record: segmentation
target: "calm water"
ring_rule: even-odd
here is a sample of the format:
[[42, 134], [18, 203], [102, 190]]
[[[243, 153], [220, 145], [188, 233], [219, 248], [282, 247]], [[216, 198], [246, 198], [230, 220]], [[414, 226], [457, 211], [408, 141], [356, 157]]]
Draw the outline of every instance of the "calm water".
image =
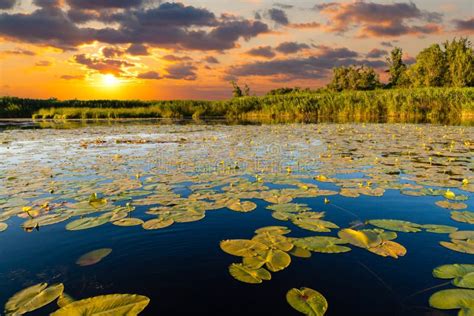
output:
[[[131, 198], [113, 201], [119, 192], [160, 191], [160, 186], [147, 190], [146, 185], [165, 185], [177, 204], [182, 203], [194, 192], [207, 192], [194, 184], [207, 184], [214, 194], [226, 193], [223, 189], [238, 178], [254, 184], [259, 173], [267, 190], [295, 189], [295, 181], [316, 185], [321, 190], [340, 191], [341, 187], [371, 181], [371, 186], [385, 188], [382, 196], [361, 195], [357, 198], [331, 194], [327, 205], [324, 201], [325, 196], [294, 197], [292, 203], [305, 203], [314, 211], [325, 211], [324, 219], [344, 228], [372, 219], [399, 219], [422, 224], [444, 224], [463, 230], [472, 230], [472, 224], [453, 221], [449, 210], [434, 204], [445, 199], [438, 195], [408, 196], [398, 184], [409, 184], [404, 188], [418, 192], [425, 188], [449, 190], [467, 198], [465, 210], [473, 210], [472, 193], [461, 186], [463, 178], [473, 181], [472, 146], [464, 142], [474, 140], [474, 128], [457, 126], [382, 124], [305, 124], [249, 126], [213, 124], [189, 125], [166, 125], [133, 123], [108, 126], [82, 126], [68, 130], [16, 128], [0, 131], [0, 211], [13, 213], [3, 221], [9, 226], [0, 236], [0, 304], [4, 304], [12, 295], [24, 288], [40, 282], [63, 283], [67, 293], [76, 299], [116, 293], [133, 293], [147, 296], [152, 300], [142, 315], [301, 315], [286, 302], [285, 295], [290, 288], [308, 287], [321, 292], [329, 303], [328, 315], [456, 315], [457, 311], [441, 311], [429, 307], [428, 298], [437, 291], [454, 287], [443, 280], [433, 278], [431, 270], [440, 265], [454, 263], [474, 263], [472, 255], [450, 250], [441, 246], [439, 241], [450, 241], [448, 234], [398, 232], [396, 241], [407, 249], [407, 254], [397, 259], [379, 256], [364, 249], [351, 246], [351, 252], [331, 254], [313, 252], [311, 258], [294, 258], [286, 269], [272, 274], [272, 279], [259, 284], [246, 284], [235, 279], [228, 273], [228, 266], [242, 260], [221, 250], [218, 243], [226, 239], [251, 239], [258, 228], [275, 225], [291, 228], [290, 237], [337, 236], [338, 228], [327, 232], [316, 232], [303, 229], [292, 222], [277, 220], [265, 206], [272, 204], [260, 198], [240, 197], [257, 204], [257, 209], [246, 213], [236, 212], [224, 207], [206, 211], [203, 219], [194, 222], [176, 223], [163, 229], [145, 230], [140, 226], [122, 227], [109, 223], [89, 229], [74, 231], [66, 230], [65, 226], [79, 217], [71, 205], [88, 199], [90, 193], [98, 193], [116, 207], [131, 202], [135, 209], [130, 216], [146, 220], [157, 217], [145, 212], [161, 203], [133, 203], [144, 197], [130, 194]], [[26, 233], [21, 226], [27, 219], [21, 208], [25, 206], [36, 208], [45, 203], [63, 203], [47, 212], [72, 211], [70, 219]], [[97, 248], [112, 248], [112, 253], [95, 265], [81, 267], [75, 263], [78, 257]], [[57, 309], [57, 305], [52, 303], [30, 314], [45, 315]], [[315, 181], [314, 176], [323, 174], [333, 181]], [[107, 210], [101, 210], [85, 216], [98, 216]], [[23, 200], [8, 204], [13, 199]]]

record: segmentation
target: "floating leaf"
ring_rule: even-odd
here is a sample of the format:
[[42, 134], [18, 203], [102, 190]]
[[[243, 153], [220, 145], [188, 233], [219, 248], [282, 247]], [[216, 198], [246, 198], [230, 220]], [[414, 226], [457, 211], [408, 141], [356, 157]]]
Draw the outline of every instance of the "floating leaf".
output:
[[257, 208], [256, 204], [250, 201], [242, 201], [244, 202], [239, 201], [235, 201], [227, 205], [227, 209], [228, 208], [234, 211], [241, 212], [248, 212], [252, 211]]
[[459, 202], [451, 202], [444, 200], [442, 201], [437, 201], [435, 204], [440, 207], [453, 210], [458, 210], [467, 208], [467, 206], [465, 203]]
[[334, 223], [327, 221], [316, 219], [309, 218], [307, 219], [297, 219], [293, 221], [294, 224], [304, 229], [316, 232], [330, 232], [330, 229], [335, 228], [339, 228], [339, 226]]
[[401, 244], [391, 241], [383, 241], [382, 243], [374, 247], [372, 247], [368, 248], [369, 251], [376, 254], [384, 257], [388, 257], [388, 256], [392, 257], [396, 259], [400, 256], [404, 256], [407, 252], [405, 246], [404, 248]]
[[459, 316], [469, 316], [473, 315], [474, 311], [474, 290], [466, 289], [448, 289], [446, 290], [442, 290], [433, 294], [430, 298], [429, 303], [432, 307], [444, 310], [456, 309], [460, 309]]
[[291, 232], [291, 230], [284, 226], [266, 226], [268, 227], [263, 227], [256, 230], [255, 231], [256, 234], [262, 234], [267, 233], [273, 235], [283, 235], [287, 234]]
[[338, 232], [338, 236], [343, 240], [355, 246], [368, 249], [369, 248], [375, 247], [382, 243], [382, 239], [378, 233], [373, 231], [365, 230], [367, 231], [359, 231], [355, 230], [348, 228], [350, 229], [343, 229]]
[[95, 264], [99, 262], [104, 258], [109, 255], [112, 251], [112, 249], [108, 248], [102, 248], [87, 253], [81, 256], [75, 263], [81, 266], [87, 266]]
[[287, 237], [280, 235], [273, 235], [269, 233], [264, 233], [258, 234], [251, 239], [266, 245], [267, 246], [272, 249], [277, 249], [285, 251], [289, 251], [293, 248], [293, 244], [289, 241]]
[[458, 230], [456, 229], [458, 228], [454, 227], [445, 225], [439, 225], [429, 224], [425, 224], [427, 225], [422, 225], [422, 228], [426, 230], [428, 232], [444, 234], [447, 233], [452, 233]]
[[108, 222], [109, 222], [109, 218], [104, 216], [101, 216], [97, 217], [86, 217], [72, 221], [66, 225], [66, 230], [71, 230], [71, 231], [87, 229], [93, 228], [104, 224]]
[[168, 219], [164, 218], [158, 218], [156, 219], [152, 219], [147, 221], [142, 224], [142, 227], [147, 230], [151, 230], [164, 228], [169, 226], [173, 224], [174, 222], [174, 220], [169, 218]]
[[0, 222], [0, 232], [1, 232], [5, 231], [8, 227], [8, 224], [3, 222]]
[[474, 212], [466, 211], [452, 211], [451, 214], [451, 218], [456, 221], [461, 222], [472, 224], [474, 224]]
[[328, 303], [324, 296], [320, 293], [310, 288], [303, 287], [299, 289], [294, 288], [288, 291], [286, 295], [287, 302], [296, 310], [306, 315], [311, 316], [321, 316], [325, 314], [328, 308]]
[[316, 252], [327, 253], [340, 253], [347, 252], [351, 250], [350, 248], [345, 246], [341, 246], [341, 244], [346, 244], [347, 242], [341, 239], [333, 237], [321, 236], [313, 236], [315, 237], [295, 238], [293, 240], [294, 245], [301, 248]]
[[296, 257], [303, 258], [310, 258], [311, 256], [311, 252], [308, 250], [300, 247], [296, 247], [296, 245], [290, 252], [289, 250], [289, 254]]
[[264, 252], [269, 249], [266, 245], [259, 242], [253, 240], [239, 239], [235, 239], [233, 240], [227, 240], [221, 241], [220, 246], [222, 250], [230, 254], [235, 256], [248, 257], [256, 256]]
[[75, 301], [71, 296], [63, 292], [58, 298], [57, 303], [59, 307], [63, 307]]
[[433, 270], [433, 276], [438, 278], [445, 279], [453, 279], [452, 283], [456, 286], [461, 287], [474, 289], [474, 264], [449, 264], [447, 265], [443, 265], [438, 267]]
[[98, 197], [97, 193], [92, 193], [89, 199], [89, 205], [96, 209], [104, 207], [107, 205], [107, 199]]
[[385, 219], [376, 219], [372, 220], [369, 220], [368, 223], [374, 226], [385, 229], [390, 230], [402, 232], [418, 232], [422, 230], [420, 229], [422, 225], [406, 221], [401, 220]]
[[265, 208], [275, 211], [287, 212], [294, 213], [311, 210], [312, 209], [305, 204], [291, 203], [285, 203], [283, 204], [275, 204], [269, 205]]
[[111, 223], [117, 226], [134, 226], [141, 225], [145, 222], [144, 221], [138, 218], [125, 218], [114, 221]]
[[48, 283], [40, 283], [27, 288], [17, 293], [8, 300], [5, 306], [5, 315], [21, 315], [33, 311], [42, 307], [50, 303], [60, 296], [63, 293], [64, 287], [62, 283], [52, 285], [48, 287]]
[[149, 303], [150, 299], [145, 296], [133, 294], [112, 294], [108, 295], [103, 295], [76, 301], [66, 305], [50, 315], [54, 316], [89, 315], [138, 315]]
[[263, 268], [253, 269], [247, 267], [242, 264], [233, 263], [229, 267], [229, 273], [236, 279], [242, 282], [254, 284], [262, 283], [263, 280], [270, 280], [271, 276], [270, 272]]
[[247, 267], [257, 269], [266, 264], [267, 269], [273, 272], [277, 272], [284, 269], [289, 266], [291, 262], [291, 258], [286, 252], [276, 249], [270, 249], [263, 254], [252, 257], [243, 257], [243, 264]]
[[441, 245], [451, 250], [464, 253], [473, 254], [474, 254], [474, 241], [468, 241], [453, 239], [452, 242], [441, 241], [440, 244]]

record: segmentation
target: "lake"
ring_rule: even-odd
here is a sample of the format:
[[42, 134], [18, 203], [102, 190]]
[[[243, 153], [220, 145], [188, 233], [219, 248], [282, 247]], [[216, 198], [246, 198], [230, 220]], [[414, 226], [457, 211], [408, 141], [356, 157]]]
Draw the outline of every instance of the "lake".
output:
[[[53, 124], [13, 123], [0, 125], [0, 222], [4, 223], [0, 235], [0, 302], [3, 306], [17, 292], [39, 283], [63, 284], [65, 293], [75, 301], [107, 294], [139, 294], [151, 299], [141, 315], [302, 315], [287, 302], [286, 296], [289, 289], [306, 287], [316, 290], [328, 301], [327, 315], [457, 315], [459, 309], [443, 310], [429, 306], [430, 296], [442, 290], [473, 287], [454, 285], [449, 278], [433, 277], [433, 269], [446, 264], [472, 264], [474, 250], [472, 200], [474, 189], [473, 159], [474, 127], [425, 124], [242, 124], [142, 121], [129, 121], [120, 123], [87, 124], [77, 122], [62, 129]], [[28, 314], [46, 315], [59, 309], [56, 296]], [[82, 256], [97, 249], [103, 250], [91, 255]]]

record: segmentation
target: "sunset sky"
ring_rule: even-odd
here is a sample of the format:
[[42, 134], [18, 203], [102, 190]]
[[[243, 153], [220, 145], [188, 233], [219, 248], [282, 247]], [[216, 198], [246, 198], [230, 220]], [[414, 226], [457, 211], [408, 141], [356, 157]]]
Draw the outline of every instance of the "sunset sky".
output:
[[261, 94], [273, 88], [285, 86], [320, 87], [329, 81], [332, 67], [340, 65], [367, 64], [384, 72], [386, 54], [395, 46], [403, 47], [407, 63], [422, 49], [433, 43], [439, 43], [455, 37], [466, 36], [472, 41], [474, 33], [474, 1], [468, 0], [369, 1], [286, 1], [248, 0], [236, 1], [218, 0], [169, 2], [153, 0], [0, 0], [0, 95], [40, 98], [56, 97], [60, 99], [221, 99], [231, 96], [230, 79], [249, 84], [252, 93]]

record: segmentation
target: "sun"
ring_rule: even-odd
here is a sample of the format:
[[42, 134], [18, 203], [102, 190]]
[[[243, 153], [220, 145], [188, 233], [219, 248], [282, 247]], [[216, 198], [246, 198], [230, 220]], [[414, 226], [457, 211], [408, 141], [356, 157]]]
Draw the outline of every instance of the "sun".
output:
[[113, 87], [119, 84], [120, 82], [121, 81], [112, 74], [104, 74], [106, 75], [102, 75], [102, 81], [103, 85], [109, 87]]

